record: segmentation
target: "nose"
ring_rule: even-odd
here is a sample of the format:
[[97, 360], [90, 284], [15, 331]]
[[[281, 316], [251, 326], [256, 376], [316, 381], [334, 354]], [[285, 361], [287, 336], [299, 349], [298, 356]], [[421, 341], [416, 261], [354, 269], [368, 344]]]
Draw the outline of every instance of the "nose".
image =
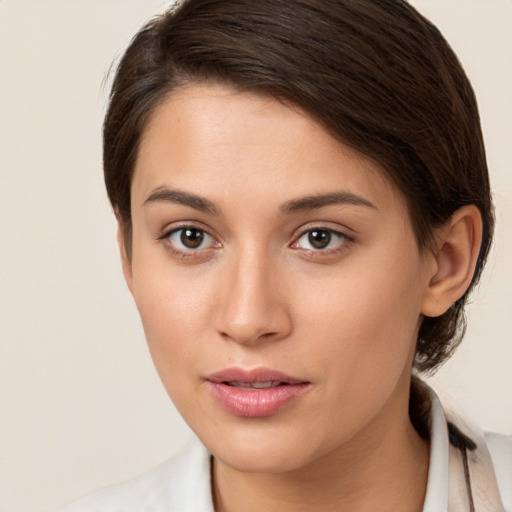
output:
[[217, 302], [216, 327], [217, 331], [224, 337], [240, 344], [248, 345], [260, 343], [266, 340], [277, 340], [285, 338], [290, 334], [292, 327], [289, 305], [285, 301], [284, 280], [276, 267], [263, 257], [253, 254], [236, 258], [224, 269], [220, 295]]

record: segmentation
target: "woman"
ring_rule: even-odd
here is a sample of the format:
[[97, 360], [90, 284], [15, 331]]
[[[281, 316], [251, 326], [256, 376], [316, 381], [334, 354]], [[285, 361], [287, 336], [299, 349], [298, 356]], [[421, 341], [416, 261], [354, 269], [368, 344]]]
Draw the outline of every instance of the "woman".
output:
[[455, 56], [437, 29], [402, 0], [320, 1], [189, 0], [180, 7], [150, 22], [134, 38], [117, 69], [104, 126], [104, 166], [107, 189], [119, 223], [119, 242], [125, 278], [139, 310], [153, 360], [170, 397], [198, 438], [178, 457], [133, 481], [91, 496], [66, 510], [244, 511], [255, 510], [417, 511], [502, 510], [512, 507], [512, 440], [498, 436], [486, 436], [459, 422], [448, 421], [436, 396], [416, 375], [433, 371], [451, 355], [464, 333], [464, 305], [482, 270], [492, 238], [493, 214], [485, 156], [474, 94]]

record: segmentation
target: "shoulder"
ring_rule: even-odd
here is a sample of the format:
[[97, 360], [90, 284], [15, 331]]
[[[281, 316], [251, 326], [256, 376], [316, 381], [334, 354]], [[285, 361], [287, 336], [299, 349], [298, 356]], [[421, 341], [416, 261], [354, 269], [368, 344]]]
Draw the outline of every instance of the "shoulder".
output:
[[64, 508], [58, 512], [141, 512], [145, 511], [158, 512], [208, 512], [213, 511], [210, 488], [210, 455], [197, 439], [193, 439], [187, 446], [174, 457], [153, 469], [129, 481], [97, 491]]
[[507, 510], [512, 510], [512, 435], [505, 435], [493, 433], [485, 433], [485, 439], [491, 456], [498, 485], [503, 503]]

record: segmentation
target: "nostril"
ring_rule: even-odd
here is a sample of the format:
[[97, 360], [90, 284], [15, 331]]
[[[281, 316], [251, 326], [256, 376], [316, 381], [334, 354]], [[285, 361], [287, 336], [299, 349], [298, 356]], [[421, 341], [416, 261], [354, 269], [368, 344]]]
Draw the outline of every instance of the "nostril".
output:
[[260, 342], [266, 340], [270, 341], [272, 338], [276, 338], [280, 335], [277, 331], [265, 332], [259, 332], [255, 329], [246, 331], [233, 329], [233, 330], [229, 332], [223, 331], [220, 332], [221, 337], [225, 339], [234, 341], [238, 343], [246, 344], [250, 344]]

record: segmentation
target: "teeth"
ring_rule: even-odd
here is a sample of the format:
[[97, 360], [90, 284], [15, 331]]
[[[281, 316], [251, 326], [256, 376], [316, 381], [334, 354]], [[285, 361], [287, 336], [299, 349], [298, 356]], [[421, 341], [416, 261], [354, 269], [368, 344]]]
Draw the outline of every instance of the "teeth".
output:
[[254, 382], [249, 382], [233, 381], [226, 384], [235, 387], [245, 388], [264, 389], [268, 388], [275, 387], [282, 383], [279, 381]]
[[267, 382], [253, 382], [250, 386], [257, 389], [261, 389], [273, 387], [275, 385], [274, 381], [269, 381]]

